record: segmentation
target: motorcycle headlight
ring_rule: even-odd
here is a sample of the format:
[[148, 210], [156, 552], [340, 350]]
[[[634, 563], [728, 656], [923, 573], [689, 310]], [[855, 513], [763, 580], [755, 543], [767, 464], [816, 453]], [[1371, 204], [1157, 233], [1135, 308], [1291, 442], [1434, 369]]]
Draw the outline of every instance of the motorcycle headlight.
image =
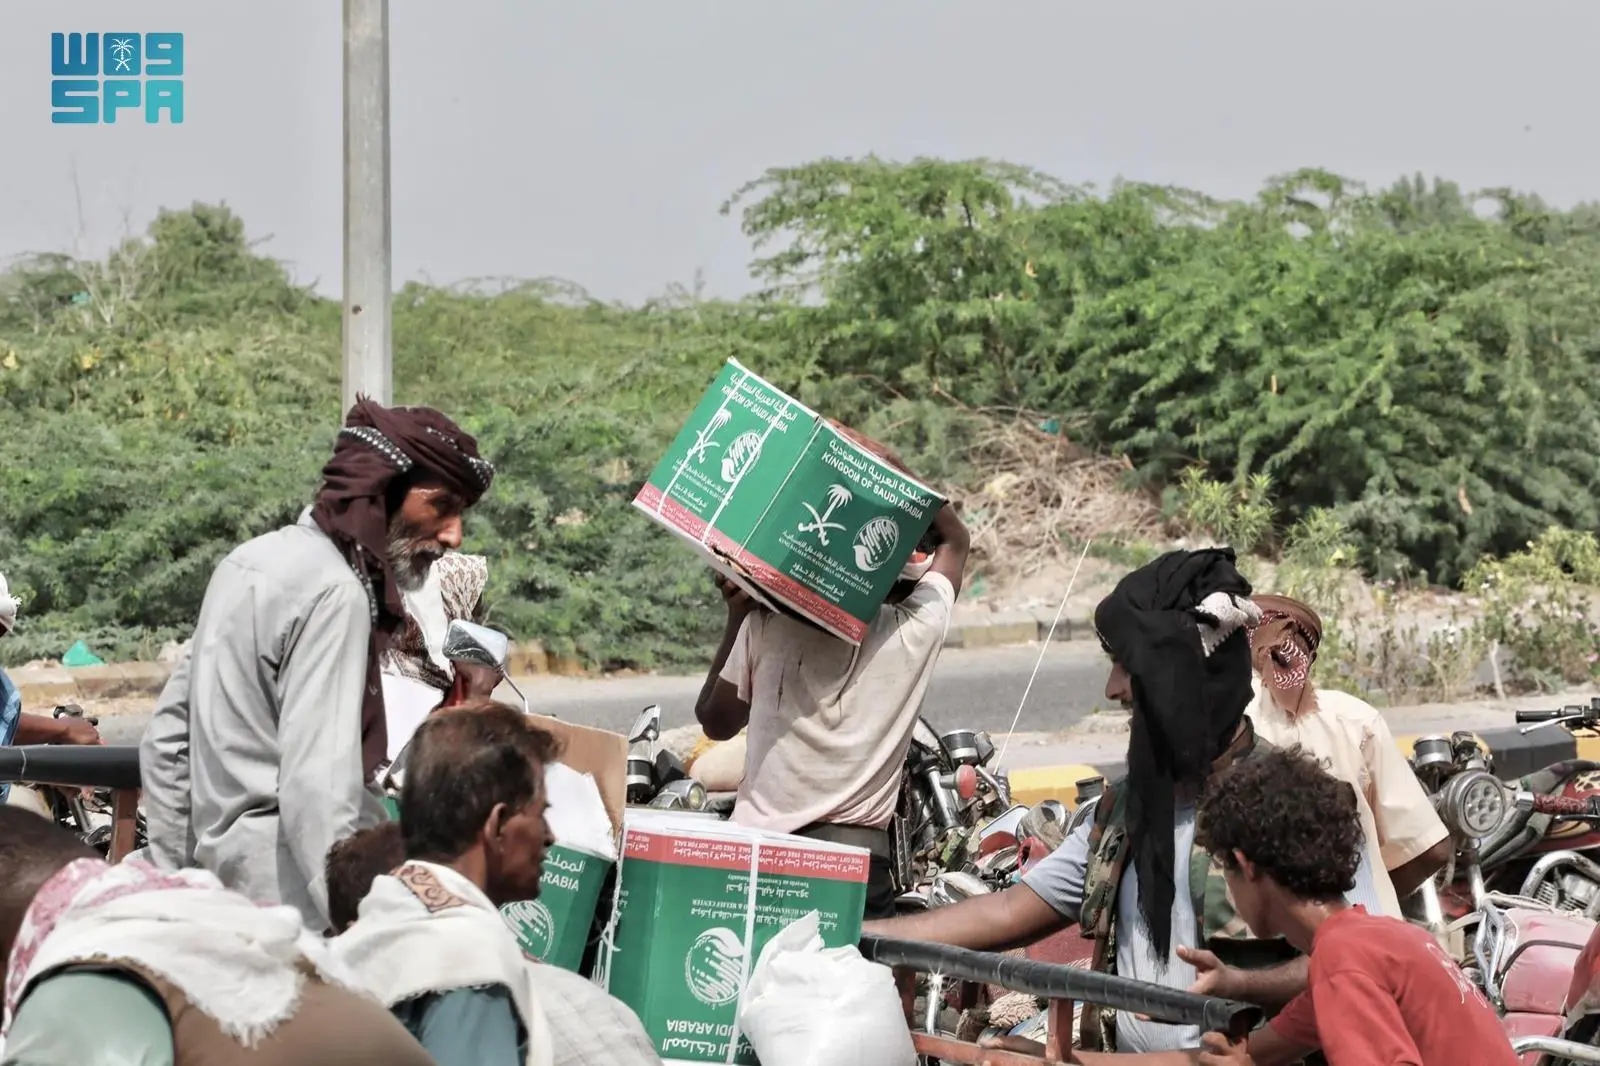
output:
[[707, 800], [707, 793], [702, 783], [693, 779], [680, 779], [664, 786], [650, 804], [655, 807], [696, 811], [704, 810]]
[[1480, 770], [1467, 770], [1452, 777], [1446, 784], [1440, 796], [1439, 812], [1453, 836], [1463, 838], [1482, 839], [1499, 827], [1506, 814], [1508, 806], [1505, 786], [1490, 773]]

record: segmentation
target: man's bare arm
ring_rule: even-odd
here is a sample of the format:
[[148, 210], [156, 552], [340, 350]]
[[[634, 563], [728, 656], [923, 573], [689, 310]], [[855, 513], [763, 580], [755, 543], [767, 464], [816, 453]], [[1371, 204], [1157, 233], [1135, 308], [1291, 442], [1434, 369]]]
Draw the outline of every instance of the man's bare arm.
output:
[[982, 951], [1002, 951], [1029, 945], [1066, 926], [1065, 920], [1033, 890], [1023, 885], [1016, 885], [998, 893], [973, 897], [951, 906], [932, 909], [923, 913], [864, 923], [862, 933], [898, 939], [932, 942]]
[[1231, 969], [1228, 989], [1215, 993], [1236, 1000], [1256, 1004], [1271, 1010], [1279, 1010], [1308, 988], [1309, 956], [1302, 956], [1277, 966], [1258, 970]]
[[970, 534], [950, 503], [945, 503], [935, 515], [932, 525], [938, 543], [933, 556], [930, 572], [942, 574], [949, 582], [957, 595], [960, 591], [965, 568], [970, 552]]
[[727, 604], [727, 618], [723, 634], [695, 707], [696, 717], [707, 737], [714, 741], [725, 741], [737, 735], [749, 723], [750, 704], [739, 698], [737, 687], [723, 679], [721, 675], [746, 618], [757, 607], [750, 597], [729, 580], [719, 575], [714, 579]]
[[[1136, 1054], [1077, 1051], [1070, 1061], [1085, 1066], [1194, 1066], [1203, 1050], [1195, 1048], [1186, 1050]], [[1275, 1032], [1269, 1024], [1250, 1033], [1247, 1046], [1249, 1057], [1254, 1066], [1292, 1066], [1317, 1049], [1294, 1045]], [[1013, 1050], [1027, 1050], [1018, 1045], [1012, 1045]], [[1041, 1054], [1043, 1045], [1034, 1045]]]
[[1398, 899], [1404, 900], [1409, 897], [1427, 880], [1447, 864], [1453, 852], [1453, 843], [1447, 838], [1389, 873]]
[[96, 744], [101, 743], [97, 730], [86, 720], [65, 715], [59, 718], [23, 712], [19, 715], [13, 742], [18, 745]]

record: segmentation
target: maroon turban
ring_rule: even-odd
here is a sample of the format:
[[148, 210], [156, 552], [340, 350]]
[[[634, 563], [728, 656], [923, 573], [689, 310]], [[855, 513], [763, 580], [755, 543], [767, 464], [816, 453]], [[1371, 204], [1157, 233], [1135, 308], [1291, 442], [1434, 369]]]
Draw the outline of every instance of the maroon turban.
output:
[[387, 731], [380, 672], [380, 656], [405, 619], [404, 603], [388, 555], [389, 499], [397, 479], [437, 481], [461, 497], [470, 508], [491, 486], [494, 468], [478, 454], [477, 441], [440, 412], [426, 407], [384, 407], [361, 395], [348, 414], [332, 455], [322, 472], [323, 482], [312, 509], [313, 520], [334, 542], [368, 590], [373, 626], [361, 723], [364, 774], [370, 779], [387, 756]]

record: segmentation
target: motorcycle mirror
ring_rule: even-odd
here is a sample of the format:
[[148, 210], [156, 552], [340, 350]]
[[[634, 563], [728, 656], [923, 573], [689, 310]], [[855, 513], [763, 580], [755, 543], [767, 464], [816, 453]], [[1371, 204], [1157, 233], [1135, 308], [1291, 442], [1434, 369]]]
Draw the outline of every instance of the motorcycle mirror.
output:
[[661, 710], [658, 704], [652, 704], [643, 709], [635, 720], [629, 732], [628, 737], [630, 743], [647, 742], [653, 742], [659, 738]]
[[655, 756], [653, 763], [654, 779], [661, 787], [690, 777], [682, 760], [676, 755], [669, 751], [658, 751]]
[[443, 646], [443, 654], [449, 661], [486, 667], [496, 670], [506, 684], [510, 686], [519, 698], [524, 714], [531, 713], [527, 697], [511, 678], [508, 669], [510, 641], [507, 635], [499, 631], [461, 619], [449, 622]]
[[504, 633], [461, 619], [449, 622], [443, 646], [443, 655], [452, 661], [489, 667], [504, 673], [509, 656], [509, 639]]
[[987, 766], [996, 753], [996, 748], [990, 735], [987, 731], [979, 731], [975, 737], [975, 745], [978, 753], [979, 765]]
[[1070, 818], [1070, 813], [1061, 801], [1054, 799], [1047, 799], [1034, 806], [1034, 810], [1038, 811], [1040, 817], [1044, 822], [1061, 825], [1065, 825]]

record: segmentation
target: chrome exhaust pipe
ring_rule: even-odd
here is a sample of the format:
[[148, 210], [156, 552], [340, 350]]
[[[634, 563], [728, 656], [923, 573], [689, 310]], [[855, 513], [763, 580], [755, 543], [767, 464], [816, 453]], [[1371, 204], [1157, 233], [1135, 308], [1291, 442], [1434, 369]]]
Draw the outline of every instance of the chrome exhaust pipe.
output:
[[1600, 1048], [1553, 1037], [1530, 1035], [1515, 1038], [1511, 1042], [1513, 1053], [1519, 1056], [1529, 1053], [1542, 1053], [1550, 1057], [1581, 1063], [1600, 1063]]

